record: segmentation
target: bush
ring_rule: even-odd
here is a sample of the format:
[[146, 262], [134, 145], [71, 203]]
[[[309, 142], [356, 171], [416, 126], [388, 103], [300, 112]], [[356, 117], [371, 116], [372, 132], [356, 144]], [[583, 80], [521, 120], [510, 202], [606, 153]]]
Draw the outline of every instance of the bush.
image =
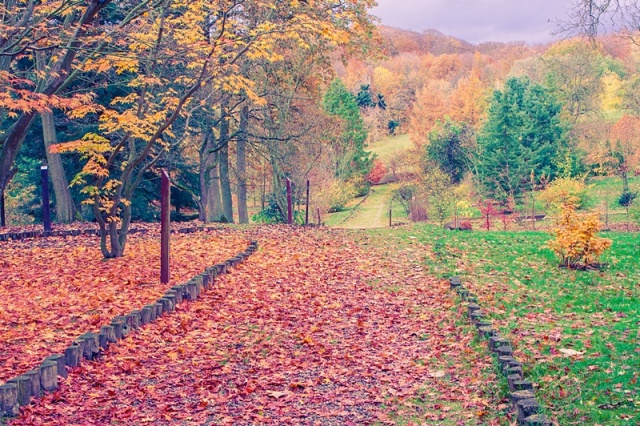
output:
[[349, 182], [333, 181], [328, 189], [330, 202], [329, 213], [343, 211], [347, 203], [357, 195], [358, 191], [352, 183]]
[[618, 204], [623, 207], [628, 208], [632, 205], [637, 196], [637, 193], [629, 191], [624, 191], [626, 192], [623, 192], [618, 200]]
[[548, 242], [548, 247], [552, 249], [560, 258], [563, 266], [573, 269], [580, 269], [596, 265], [602, 253], [611, 246], [611, 240], [602, 238], [597, 236], [601, 226], [598, 213], [593, 212], [581, 214], [576, 213], [576, 207], [570, 204], [565, 204], [561, 210], [561, 218], [557, 227], [551, 232], [555, 239]]
[[574, 178], [558, 178], [552, 182], [549, 186], [538, 194], [538, 198], [548, 206], [554, 209], [558, 209], [566, 204], [570, 204], [574, 205], [576, 209], [581, 209], [587, 207], [591, 201], [589, 195], [590, 186], [586, 185], [583, 180]]
[[387, 168], [384, 163], [380, 160], [376, 159], [373, 164], [373, 166], [371, 170], [367, 176], [367, 180], [370, 184], [375, 185], [379, 184], [382, 179], [384, 178], [387, 173]]

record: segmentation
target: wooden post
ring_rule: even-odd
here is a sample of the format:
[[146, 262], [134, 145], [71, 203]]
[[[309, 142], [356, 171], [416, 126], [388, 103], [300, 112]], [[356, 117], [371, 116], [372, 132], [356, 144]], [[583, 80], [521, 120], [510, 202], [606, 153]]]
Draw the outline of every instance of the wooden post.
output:
[[161, 284], [168, 284], [170, 280], [170, 274], [169, 263], [170, 257], [169, 253], [170, 249], [170, 183], [169, 176], [164, 169], [161, 174]]
[[310, 182], [311, 181], [307, 180], [307, 184], [306, 201], [306, 208], [305, 221], [305, 225], [309, 225], [309, 213], [310, 193]]
[[319, 206], [317, 209], [317, 225], [320, 226], [321, 226], [321, 216]]
[[389, 211], [389, 227], [392, 227], [392, 208], [390, 208]]
[[4, 227], [6, 226], [5, 205], [5, 201], [4, 192], [0, 193], [0, 227]]
[[41, 174], [42, 196], [43, 217], [44, 231], [47, 232], [51, 232], [50, 207], [49, 202], [48, 179], [48, 167], [45, 163], [45, 165], [41, 166]]
[[290, 226], [291, 225], [293, 224], [293, 217], [292, 194], [291, 181], [288, 177], [286, 180], [287, 200], [287, 222]]

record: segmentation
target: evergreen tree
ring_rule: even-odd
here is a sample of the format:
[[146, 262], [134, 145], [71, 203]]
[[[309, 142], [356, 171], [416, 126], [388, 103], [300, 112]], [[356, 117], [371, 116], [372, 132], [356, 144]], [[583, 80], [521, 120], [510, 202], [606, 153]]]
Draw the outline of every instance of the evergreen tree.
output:
[[488, 118], [478, 138], [479, 151], [478, 176], [489, 196], [505, 202], [508, 198], [518, 199], [529, 184], [532, 171], [537, 178], [544, 177], [548, 182], [556, 177], [559, 157], [567, 145], [565, 129], [560, 120], [561, 105], [545, 87], [530, 82], [527, 77], [507, 79], [504, 90], [496, 90], [493, 95], [489, 110]]
[[426, 146], [426, 150], [427, 158], [435, 163], [441, 171], [448, 175], [452, 183], [457, 184], [462, 180], [467, 169], [466, 155], [463, 140], [469, 137], [470, 131], [468, 127], [463, 124], [459, 124], [447, 119], [444, 123], [438, 122], [434, 128], [429, 134], [429, 142]]
[[336, 175], [342, 178], [346, 178], [356, 175], [362, 176], [368, 173], [372, 164], [371, 153], [364, 150], [367, 134], [359, 108], [355, 98], [347, 89], [340, 79], [335, 79], [331, 84], [326, 93], [323, 100], [323, 108], [330, 115], [339, 118], [343, 124], [342, 130], [334, 146], [337, 162]]

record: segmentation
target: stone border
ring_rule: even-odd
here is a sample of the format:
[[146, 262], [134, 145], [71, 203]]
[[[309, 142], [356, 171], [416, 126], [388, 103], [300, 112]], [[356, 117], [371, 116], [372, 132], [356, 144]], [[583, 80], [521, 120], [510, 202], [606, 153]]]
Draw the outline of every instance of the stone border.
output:
[[489, 350], [496, 356], [500, 372], [506, 377], [510, 392], [510, 401], [512, 405], [512, 410], [517, 413], [517, 424], [521, 426], [552, 426], [553, 422], [545, 415], [541, 413], [541, 406], [535, 398], [532, 383], [524, 378], [523, 365], [513, 357], [513, 349], [511, 343], [508, 339], [502, 338], [496, 330], [492, 328], [491, 322], [486, 318], [479, 305], [477, 296], [470, 292], [462, 283], [459, 277], [454, 276], [449, 279], [451, 289], [456, 291], [463, 301], [467, 301], [468, 317], [471, 323], [477, 328], [479, 337], [488, 340]]
[[[176, 305], [186, 301], [195, 301], [201, 293], [210, 289], [213, 285], [215, 277], [226, 273], [231, 268], [243, 262], [258, 249], [258, 241], [251, 241], [246, 250], [226, 261], [207, 268], [184, 284], [175, 285], [168, 290], [157, 300], [139, 310], [134, 310], [123, 316], [115, 316], [109, 325], [103, 325], [98, 333], [88, 332], [81, 335], [66, 348], [63, 354], [54, 354], [47, 356], [39, 366], [7, 381], [0, 388], [0, 421], [5, 417], [13, 417], [19, 415], [19, 407], [28, 405], [32, 398], [37, 398], [48, 392], [54, 391], [58, 388], [57, 377], [68, 377], [67, 368], [77, 368], [83, 359], [94, 360], [108, 347], [143, 326], [175, 310]], [[196, 232], [197, 228], [185, 228], [178, 232], [182, 233]]]
[[[64, 237], [71, 236], [88, 235], [99, 236], [99, 229], [76, 229], [74, 230], [56, 230], [48, 232], [42, 231], [34, 231], [12, 232], [4, 233], [0, 234], [0, 242], [5, 241], [18, 241], [33, 238]], [[176, 230], [171, 230], [171, 233], [176, 233], [185, 234], [205, 231], [210, 228], [203, 226], [199, 226], [195, 227], [187, 227]], [[128, 230], [128, 234], [134, 234], [139, 233], [143, 234], [149, 231], [145, 228], [132, 228]]]

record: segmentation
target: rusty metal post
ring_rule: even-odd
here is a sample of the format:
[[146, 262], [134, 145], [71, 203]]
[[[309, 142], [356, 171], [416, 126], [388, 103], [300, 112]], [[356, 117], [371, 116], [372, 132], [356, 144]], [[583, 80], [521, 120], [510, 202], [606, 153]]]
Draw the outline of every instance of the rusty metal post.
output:
[[305, 225], [309, 225], [309, 214], [310, 194], [310, 182], [311, 181], [307, 180], [307, 184], [306, 201], [306, 208], [305, 221]]
[[4, 193], [0, 193], [0, 227], [5, 227], [6, 225], [5, 204], [5, 200]]
[[170, 254], [170, 183], [169, 176], [164, 169], [161, 174], [161, 284], [168, 284], [170, 280], [170, 270], [169, 266]]
[[292, 192], [291, 181], [288, 177], [286, 181], [287, 199], [287, 222], [289, 225], [293, 224], [293, 215], [292, 196]]
[[41, 176], [42, 198], [43, 217], [43, 221], [44, 229], [45, 233], [51, 232], [50, 207], [49, 195], [48, 184], [48, 167], [45, 163], [45, 165], [41, 166]]

